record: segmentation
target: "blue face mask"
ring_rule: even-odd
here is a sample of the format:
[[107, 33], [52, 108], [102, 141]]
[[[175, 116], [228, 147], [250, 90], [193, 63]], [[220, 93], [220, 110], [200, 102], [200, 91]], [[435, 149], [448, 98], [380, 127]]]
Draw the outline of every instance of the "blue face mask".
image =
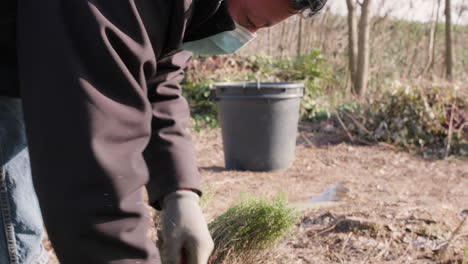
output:
[[241, 26], [236, 23], [236, 28], [231, 31], [226, 31], [209, 37], [194, 41], [188, 42], [182, 44], [181, 48], [196, 53], [204, 55], [219, 55], [233, 53], [243, 47], [255, 38], [256, 34], [251, 32], [245, 28]]

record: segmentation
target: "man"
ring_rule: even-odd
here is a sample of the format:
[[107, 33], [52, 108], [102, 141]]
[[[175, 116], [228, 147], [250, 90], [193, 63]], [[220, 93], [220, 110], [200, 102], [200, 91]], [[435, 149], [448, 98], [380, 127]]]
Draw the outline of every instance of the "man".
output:
[[27, 145], [20, 99], [16, 98], [11, 94], [17, 87], [15, 44], [15, 30], [14, 26], [15, 16], [15, 1], [1, 1], [0, 6], [0, 127], [0, 264], [44, 264], [48, 262], [48, 254], [42, 243], [44, 231], [41, 214], [31, 179]]
[[164, 245], [162, 256], [164, 263], [180, 263], [181, 253], [186, 254], [188, 264], [206, 263], [213, 246], [206, 224], [198, 204], [201, 188], [190, 136], [185, 129], [189, 116], [188, 106], [181, 94], [180, 82], [192, 51], [208, 54], [220, 54], [233, 52], [251, 40], [256, 30], [275, 24], [294, 14], [309, 10], [311, 15], [323, 7], [326, 0], [75, 0], [6, 0], [7, 4], [16, 3], [16, 28], [13, 22], [6, 23], [8, 29], [15, 28], [16, 38], [7, 38], [2, 45], [4, 54], [16, 54], [15, 59], [5, 60], [0, 56], [0, 75], [6, 85], [0, 86], [0, 96], [19, 96], [19, 86], [23, 103], [33, 179], [50, 239], [62, 264], [97, 264], [160, 263], [159, 251], [147, 237], [148, 219], [142, 196], [143, 187], [148, 190], [150, 204], [164, 213], [162, 218]]

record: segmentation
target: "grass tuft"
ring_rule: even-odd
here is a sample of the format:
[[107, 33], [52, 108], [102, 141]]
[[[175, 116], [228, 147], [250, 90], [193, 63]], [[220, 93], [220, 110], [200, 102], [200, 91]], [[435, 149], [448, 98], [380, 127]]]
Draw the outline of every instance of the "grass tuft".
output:
[[273, 247], [279, 239], [286, 235], [296, 221], [296, 217], [292, 208], [289, 207], [285, 198], [281, 196], [272, 200], [258, 199], [251, 199], [242, 201], [241, 203], [232, 207], [208, 225], [215, 243], [215, 249], [210, 260], [210, 264], [224, 263], [228, 258], [231, 263], [241, 262], [245, 264], [254, 263], [257, 258], [266, 249]]
[[468, 264], [468, 248], [467, 246], [464, 250], [464, 253], [463, 264]]

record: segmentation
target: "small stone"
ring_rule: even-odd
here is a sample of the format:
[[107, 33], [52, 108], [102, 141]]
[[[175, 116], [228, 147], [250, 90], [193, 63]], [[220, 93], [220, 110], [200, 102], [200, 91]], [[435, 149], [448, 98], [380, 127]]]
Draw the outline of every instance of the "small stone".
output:
[[336, 131], [336, 129], [333, 125], [333, 124], [328, 123], [324, 125], [322, 129], [323, 132], [331, 133]]
[[468, 216], [468, 209], [465, 209], [460, 212], [460, 216], [463, 218], [467, 218]]

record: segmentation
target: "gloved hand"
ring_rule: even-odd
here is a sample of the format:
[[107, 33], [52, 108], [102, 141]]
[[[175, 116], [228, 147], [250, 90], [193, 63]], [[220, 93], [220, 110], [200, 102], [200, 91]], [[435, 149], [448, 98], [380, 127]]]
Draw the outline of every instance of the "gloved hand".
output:
[[162, 233], [163, 243], [161, 249], [163, 264], [181, 264], [181, 255], [183, 251], [187, 253], [187, 264], [206, 264], [214, 247], [214, 244], [209, 232], [207, 225], [199, 205], [199, 196], [194, 192], [186, 190], [180, 190], [166, 196], [163, 201], [162, 214]]

